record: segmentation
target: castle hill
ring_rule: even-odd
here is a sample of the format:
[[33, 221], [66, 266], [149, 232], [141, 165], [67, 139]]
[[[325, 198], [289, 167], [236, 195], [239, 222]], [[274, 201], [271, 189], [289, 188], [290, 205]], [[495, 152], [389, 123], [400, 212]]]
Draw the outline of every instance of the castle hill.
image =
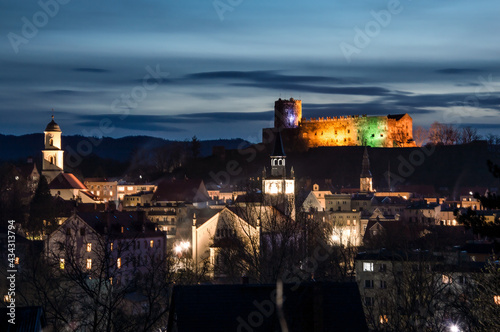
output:
[[499, 1], [324, 1], [119, 1], [7, 1], [2, 7], [0, 55], [0, 332], [500, 332], [500, 49], [495, 33], [500, 30]]

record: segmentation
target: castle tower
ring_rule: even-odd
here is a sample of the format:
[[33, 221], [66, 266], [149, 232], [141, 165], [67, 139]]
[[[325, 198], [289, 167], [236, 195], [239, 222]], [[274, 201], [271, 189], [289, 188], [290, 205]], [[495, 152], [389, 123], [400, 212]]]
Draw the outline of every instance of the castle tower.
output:
[[278, 129], [287, 128], [297, 128], [302, 117], [302, 107], [301, 100], [294, 100], [292, 97], [288, 100], [282, 100], [281, 98], [275, 102], [275, 116], [274, 127]]
[[275, 137], [274, 148], [270, 157], [271, 165], [271, 176], [267, 178], [265, 170], [263, 173], [262, 184], [262, 191], [265, 196], [266, 202], [278, 208], [287, 215], [294, 218], [295, 214], [294, 210], [295, 179], [293, 175], [291, 177], [287, 177], [285, 160], [287, 159], [284, 151], [280, 132], [278, 132]]
[[61, 136], [62, 132], [58, 124], [54, 121], [54, 117], [52, 114], [52, 120], [47, 126], [44, 132], [44, 150], [42, 150], [43, 155], [42, 170], [42, 175], [44, 175], [49, 183], [59, 174], [64, 172], [64, 161], [63, 156], [64, 152], [62, 149]]
[[362, 171], [360, 175], [360, 192], [364, 193], [371, 192], [373, 191], [372, 184], [372, 175], [370, 171], [370, 164], [367, 149], [365, 146], [363, 157], [362, 166]]

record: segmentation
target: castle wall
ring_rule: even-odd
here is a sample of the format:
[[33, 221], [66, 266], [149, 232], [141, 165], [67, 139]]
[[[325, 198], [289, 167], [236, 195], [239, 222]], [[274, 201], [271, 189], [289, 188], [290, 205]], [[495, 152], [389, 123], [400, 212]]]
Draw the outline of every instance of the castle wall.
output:
[[300, 132], [299, 136], [307, 142], [307, 147], [330, 146], [360, 146], [365, 145], [375, 147], [388, 147], [393, 146], [389, 136], [389, 127], [388, 118], [383, 116], [371, 117], [364, 116], [346, 116], [330, 118], [308, 119], [304, 119], [300, 122], [299, 127]]

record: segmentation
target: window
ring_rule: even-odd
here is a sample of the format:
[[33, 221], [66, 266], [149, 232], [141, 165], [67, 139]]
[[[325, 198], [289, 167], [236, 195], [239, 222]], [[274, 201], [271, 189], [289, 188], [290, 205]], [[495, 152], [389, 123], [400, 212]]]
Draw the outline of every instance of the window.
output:
[[353, 225], [356, 226], [356, 220], [354, 218], [353, 222]]
[[386, 324], [388, 323], [388, 319], [387, 315], [380, 315], [380, 324]]
[[386, 289], [387, 287], [387, 282], [385, 280], [381, 280], [380, 283], [380, 288], [382, 289]]
[[59, 266], [62, 271], [65, 267], [65, 259], [63, 258], [61, 258], [59, 262]]
[[347, 226], [350, 226], [350, 220], [347, 220]]
[[365, 297], [365, 305], [369, 307], [373, 306], [374, 304], [374, 298], [372, 297]]
[[122, 225], [121, 229], [121, 233], [124, 233], [124, 227]]
[[15, 257], [15, 265], [19, 265], [19, 257]]
[[445, 284], [451, 284], [452, 282], [452, 278], [449, 276], [443, 274], [442, 277], [442, 282]]
[[154, 240], [150, 240], [150, 248], [153, 248], [154, 246]]
[[369, 262], [363, 262], [363, 271], [368, 272], [373, 272], [373, 263]]
[[374, 281], [372, 280], [365, 280], [365, 288], [373, 288], [374, 284]]
[[380, 272], [386, 272], [387, 267], [386, 264], [380, 264], [379, 269]]
[[120, 269], [121, 269], [121, 258], [118, 258], [117, 261], [117, 268]]
[[87, 252], [91, 252], [92, 250], [92, 244], [91, 243], [87, 243], [86, 250]]
[[113, 251], [113, 242], [111, 242], [110, 245], [110, 251]]
[[137, 249], [140, 249], [141, 245], [140, 247], [140, 241], [137, 241]]
[[88, 258], [90, 259], [87, 259], [86, 267], [89, 271], [92, 267], [92, 259]]
[[66, 235], [69, 236], [71, 235], [71, 229], [70, 228], [66, 228]]
[[494, 302], [496, 305], [500, 305], [500, 295], [495, 295], [494, 298]]

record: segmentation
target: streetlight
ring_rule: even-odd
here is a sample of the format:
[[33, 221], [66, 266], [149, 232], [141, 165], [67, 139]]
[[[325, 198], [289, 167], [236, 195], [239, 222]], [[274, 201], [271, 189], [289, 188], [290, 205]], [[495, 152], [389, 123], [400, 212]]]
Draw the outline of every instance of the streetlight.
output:
[[455, 324], [452, 324], [450, 327], [450, 332], [460, 332], [460, 331], [459, 327]]

